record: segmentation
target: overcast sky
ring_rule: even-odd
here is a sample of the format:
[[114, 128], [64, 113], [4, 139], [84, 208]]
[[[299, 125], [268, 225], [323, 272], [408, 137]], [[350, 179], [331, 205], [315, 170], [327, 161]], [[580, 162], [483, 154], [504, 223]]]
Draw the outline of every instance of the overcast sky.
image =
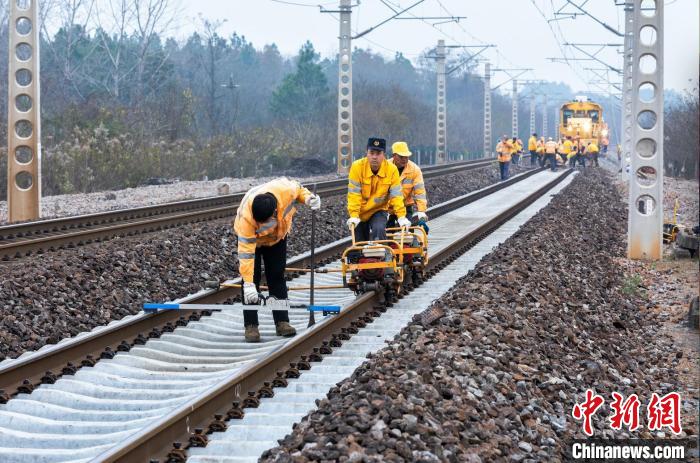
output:
[[[554, 15], [554, 11], [570, 12], [577, 11], [564, 0], [426, 0], [401, 16], [467, 16], [458, 22], [433, 26], [419, 20], [393, 20], [354, 42], [355, 46], [367, 48], [390, 57], [398, 50], [413, 61], [443, 38], [448, 45], [494, 44], [498, 47], [484, 53], [497, 67], [535, 68], [523, 78], [563, 81], [576, 90], [597, 91], [595, 85], [587, 84], [586, 80], [594, 79], [593, 72], [608, 80], [620, 80], [614, 72], [588, 71], [583, 68], [604, 68], [602, 64], [589, 61], [574, 62], [575, 71], [565, 63], [549, 62], [548, 57], [585, 57], [582, 53], [559, 44], [565, 41], [576, 43], [622, 43], [622, 37], [618, 37], [587, 16], [548, 22]], [[208, 19], [226, 20], [219, 30], [225, 36], [235, 31], [244, 36], [257, 47], [274, 42], [285, 56], [295, 54], [303, 42], [309, 39], [323, 56], [333, 56], [338, 50], [338, 15], [319, 12], [319, 2], [325, 9], [337, 9], [338, 1], [316, 0], [181, 0], [185, 19], [175, 34], [182, 39], [200, 26], [199, 13]], [[664, 75], [665, 87], [681, 90], [697, 85], [700, 35], [698, 31], [700, 14], [698, 0], [665, 0]], [[352, 31], [362, 31], [393, 15], [392, 11], [380, 0], [360, 0], [360, 5], [352, 9]], [[615, 0], [588, 0], [584, 8], [599, 20], [618, 30], [623, 30], [623, 10], [615, 5]], [[614, 47], [604, 48], [597, 57], [617, 68], [621, 67], [621, 56]], [[417, 0], [383, 0], [398, 9], [408, 7]], [[496, 76], [493, 86], [508, 78], [502, 73]], [[588, 52], [596, 52], [596, 48], [584, 47]], [[575, 0], [581, 5], [585, 0]]]

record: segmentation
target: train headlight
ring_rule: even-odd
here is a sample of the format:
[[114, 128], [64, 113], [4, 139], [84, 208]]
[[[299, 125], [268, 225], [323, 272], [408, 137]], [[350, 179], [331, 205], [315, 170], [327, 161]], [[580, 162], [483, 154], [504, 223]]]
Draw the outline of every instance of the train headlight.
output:
[[590, 132], [591, 128], [591, 123], [589, 122], [584, 122], [583, 126], [583, 130], [586, 132]]
[[608, 135], [608, 129], [603, 129], [601, 132], [602, 136], [607, 137]]

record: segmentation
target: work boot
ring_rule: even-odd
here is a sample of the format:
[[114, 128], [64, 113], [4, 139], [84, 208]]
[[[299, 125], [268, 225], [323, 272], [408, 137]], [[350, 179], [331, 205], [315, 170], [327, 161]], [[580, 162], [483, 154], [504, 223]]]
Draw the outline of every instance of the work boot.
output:
[[275, 324], [276, 332], [276, 336], [291, 337], [296, 335], [296, 331], [294, 327], [289, 324], [291, 323], [284, 321]]
[[251, 343], [255, 343], [260, 342], [260, 335], [259, 331], [258, 326], [254, 325], [250, 325], [245, 327], [245, 341]]

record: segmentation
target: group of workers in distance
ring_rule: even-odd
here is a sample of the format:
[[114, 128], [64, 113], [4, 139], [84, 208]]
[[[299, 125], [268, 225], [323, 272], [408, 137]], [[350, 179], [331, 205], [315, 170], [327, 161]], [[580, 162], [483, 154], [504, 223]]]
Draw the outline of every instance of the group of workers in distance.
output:
[[[263, 302], [271, 309], [277, 336], [293, 337], [297, 330], [289, 323], [288, 307], [288, 290], [285, 278], [287, 255], [287, 240], [298, 205], [305, 204], [313, 210], [321, 209], [321, 199], [296, 181], [285, 178], [279, 178], [250, 189], [243, 198], [237, 211], [233, 227], [238, 239], [239, 270], [243, 283], [243, 303], [252, 307], [243, 311], [246, 342], [260, 342], [260, 335], [257, 309], [252, 308], [261, 302], [260, 286], [263, 262], [269, 296]], [[386, 140], [379, 138], [370, 138], [367, 145], [366, 156], [353, 162], [348, 177], [347, 210], [348, 214], [347, 225], [354, 234], [356, 241], [372, 241], [386, 239], [386, 228], [393, 226], [407, 228], [412, 225], [421, 225], [427, 229], [427, 201], [425, 185], [420, 167], [408, 159], [412, 155], [406, 143], [401, 141], [392, 144], [392, 160], [386, 160]]]
[[[577, 164], [586, 167], [586, 158], [590, 158], [591, 165], [599, 166], [599, 155], [600, 149], [594, 140], [585, 144], [579, 139], [574, 140], [570, 135], [558, 142], [549, 137], [546, 142], [544, 137], [538, 137], [536, 133], [532, 133], [528, 141], [528, 149], [530, 156], [530, 162], [533, 167], [537, 165], [544, 167], [547, 163], [552, 171], [556, 171], [558, 157], [564, 165], [567, 161], [570, 167], [575, 167]], [[511, 138], [504, 134], [496, 147], [500, 171], [501, 180], [509, 179], [509, 167], [511, 162], [516, 166], [523, 147], [519, 139]]]

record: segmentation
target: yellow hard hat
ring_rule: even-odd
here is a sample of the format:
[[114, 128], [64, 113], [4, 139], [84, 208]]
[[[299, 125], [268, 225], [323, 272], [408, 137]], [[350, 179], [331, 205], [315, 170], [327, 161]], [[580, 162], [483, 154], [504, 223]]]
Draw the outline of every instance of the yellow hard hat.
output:
[[400, 141], [392, 144], [392, 153], [401, 156], [406, 157], [410, 157], [412, 154], [409, 150], [407, 143], [402, 141]]

